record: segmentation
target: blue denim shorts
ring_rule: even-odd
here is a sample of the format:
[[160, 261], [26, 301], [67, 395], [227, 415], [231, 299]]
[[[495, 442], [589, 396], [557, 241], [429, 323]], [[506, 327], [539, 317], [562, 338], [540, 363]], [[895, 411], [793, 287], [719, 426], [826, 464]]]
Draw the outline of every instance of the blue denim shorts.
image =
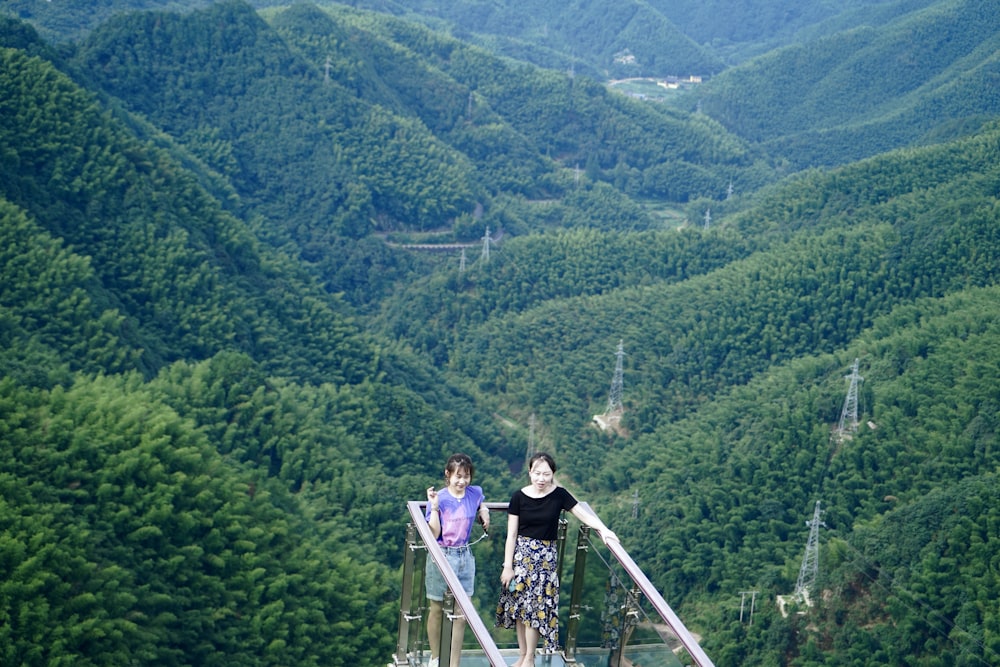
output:
[[[454, 572], [466, 593], [470, 596], [474, 594], [475, 560], [471, 550], [468, 546], [450, 548], [442, 547], [445, 555]], [[442, 601], [448, 586], [432, 559], [428, 557], [425, 571], [425, 585], [427, 598], [436, 601]]]

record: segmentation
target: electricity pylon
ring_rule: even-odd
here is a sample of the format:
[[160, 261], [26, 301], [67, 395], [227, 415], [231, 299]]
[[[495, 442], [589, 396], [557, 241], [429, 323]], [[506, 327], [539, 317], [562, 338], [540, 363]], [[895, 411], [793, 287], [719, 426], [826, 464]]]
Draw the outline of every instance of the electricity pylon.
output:
[[616, 365], [610, 390], [605, 415], [620, 414], [623, 412], [623, 359], [624, 355], [623, 346], [623, 341], [620, 340], [617, 348], [616, 357]]
[[849, 381], [849, 389], [843, 405], [841, 414], [835, 434], [838, 440], [843, 440], [856, 432], [859, 423], [858, 412], [858, 388], [859, 382], [863, 381], [863, 377], [858, 374], [859, 361], [856, 357], [853, 364], [851, 374], [845, 376]]
[[804, 602], [811, 607], [809, 595], [818, 577], [819, 563], [819, 549], [818, 536], [819, 527], [826, 525], [821, 519], [822, 513], [819, 499], [815, 504], [814, 513], [811, 521], [806, 522], [810, 530], [805, 552], [798, 577], [794, 597], [797, 602]]
[[529, 428], [528, 441], [526, 453], [525, 464], [526, 469], [530, 459], [536, 454], [536, 443], [535, 434], [536, 418], [535, 413], [531, 413], [529, 420]]
[[486, 227], [485, 233], [483, 239], [483, 243], [481, 259], [488, 261], [490, 257], [490, 244], [491, 240], [489, 227]]

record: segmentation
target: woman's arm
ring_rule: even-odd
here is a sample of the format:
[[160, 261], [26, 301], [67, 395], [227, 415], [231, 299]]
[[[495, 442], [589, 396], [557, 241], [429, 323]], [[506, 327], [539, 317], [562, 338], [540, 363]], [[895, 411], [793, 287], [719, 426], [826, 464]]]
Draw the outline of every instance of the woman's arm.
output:
[[581, 503], [577, 503], [571, 510], [572, 514], [583, 523], [599, 532], [605, 544], [610, 540], [618, 541], [617, 535], [606, 526], [597, 515], [584, 509]]
[[483, 527], [484, 533], [489, 534], [490, 518], [490, 511], [482, 500], [477, 511], [478, 513], [479, 519]]
[[500, 578], [503, 586], [506, 587], [514, 577], [513, 561], [516, 545], [519, 523], [519, 515], [508, 515], [507, 534], [504, 552], [504, 560], [502, 573]]
[[432, 487], [427, 488], [427, 496], [430, 507], [430, 512], [428, 522], [430, 528], [436, 539], [439, 539], [441, 535], [441, 528], [439, 504], [439, 497], [437, 491]]

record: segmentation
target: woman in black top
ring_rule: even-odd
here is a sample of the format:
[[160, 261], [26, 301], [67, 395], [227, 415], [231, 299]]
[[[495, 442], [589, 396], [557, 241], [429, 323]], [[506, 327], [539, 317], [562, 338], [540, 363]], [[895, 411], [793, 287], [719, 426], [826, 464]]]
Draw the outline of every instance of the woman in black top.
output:
[[558, 615], [559, 589], [556, 542], [560, 515], [564, 511], [570, 512], [583, 523], [598, 531], [605, 542], [619, 539], [596, 515], [583, 509], [569, 491], [555, 483], [556, 464], [550, 455], [540, 452], [529, 459], [530, 484], [514, 492], [508, 507], [508, 526], [501, 582], [503, 586], [496, 614], [496, 626], [505, 628], [516, 627], [520, 658], [510, 667], [533, 667], [535, 654], [540, 638], [544, 638], [544, 648], [551, 651], [558, 649]]

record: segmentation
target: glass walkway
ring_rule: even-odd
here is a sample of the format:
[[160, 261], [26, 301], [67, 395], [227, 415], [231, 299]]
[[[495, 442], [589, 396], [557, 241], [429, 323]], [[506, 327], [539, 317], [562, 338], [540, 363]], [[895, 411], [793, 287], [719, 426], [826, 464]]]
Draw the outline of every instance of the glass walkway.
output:
[[[715, 667], [698, 643], [620, 544], [605, 544], [582, 523], [574, 539], [567, 539], [570, 523], [563, 518], [558, 538], [560, 589], [560, 650], [553, 653], [537, 652], [535, 667]], [[438, 565], [450, 590], [445, 595], [442, 627], [440, 666], [449, 667], [453, 621], [464, 618], [466, 622], [461, 659], [461, 667], [505, 667], [516, 661], [518, 655], [515, 632], [492, 627], [506, 534], [506, 503], [489, 503], [492, 536], [473, 536], [472, 548], [477, 566], [474, 594], [470, 597], [461, 586], [424, 519], [425, 502], [412, 501], [407, 504], [410, 520], [407, 526], [396, 650], [388, 667], [426, 667], [429, 657], [426, 626], [427, 601], [424, 595], [424, 569], [428, 558]]]

